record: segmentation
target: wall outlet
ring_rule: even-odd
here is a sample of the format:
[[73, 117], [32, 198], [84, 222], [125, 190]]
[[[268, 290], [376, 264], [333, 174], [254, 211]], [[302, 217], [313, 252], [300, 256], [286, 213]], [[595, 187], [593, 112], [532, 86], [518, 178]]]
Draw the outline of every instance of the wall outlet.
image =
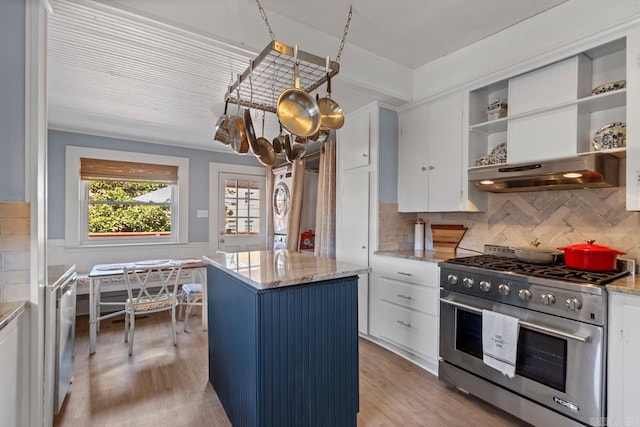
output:
[[197, 210], [196, 215], [197, 213], [197, 218], [208, 218], [208, 210]]

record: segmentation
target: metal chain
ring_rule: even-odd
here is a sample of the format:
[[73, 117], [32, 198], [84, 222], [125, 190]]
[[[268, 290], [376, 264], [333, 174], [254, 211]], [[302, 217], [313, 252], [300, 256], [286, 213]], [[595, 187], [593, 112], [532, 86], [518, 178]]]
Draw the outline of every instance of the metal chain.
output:
[[340, 44], [338, 53], [336, 58], [336, 62], [339, 63], [340, 61], [341, 56], [345, 43], [349, 28], [350, 23], [352, 16], [352, 5], [350, 5], [350, 7], [346, 24], [344, 30], [343, 36]]
[[266, 13], [261, 4], [259, 0], [256, 0], [257, 3], [259, 8], [259, 11], [268, 29], [270, 36], [272, 40], [277, 40], [268, 20]]

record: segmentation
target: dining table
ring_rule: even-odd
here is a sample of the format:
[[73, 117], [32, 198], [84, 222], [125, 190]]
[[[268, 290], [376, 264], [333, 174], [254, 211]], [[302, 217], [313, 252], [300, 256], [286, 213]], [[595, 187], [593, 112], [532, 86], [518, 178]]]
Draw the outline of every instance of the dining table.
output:
[[[159, 259], [94, 265], [88, 275], [89, 284], [90, 355], [96, 352], [97, 331], [100, 327], [100, 321], [109, 318], [124, 314], [125, 301], [117, 302], [101, 301], [102, 293], [125, 290], [124, 268], [138, 268], [142, 270], [151, 267], [164, 265], [181, 268], [179, 283], [191, 283], [196, 280], [203, 285], [202, 324], [203, 330], [207, 330], [207, 304], [206, 265], [204, 261], [196, 258], [190, 259]], [[101, 314], [101, 307], [116, 308], [105, 314]]]

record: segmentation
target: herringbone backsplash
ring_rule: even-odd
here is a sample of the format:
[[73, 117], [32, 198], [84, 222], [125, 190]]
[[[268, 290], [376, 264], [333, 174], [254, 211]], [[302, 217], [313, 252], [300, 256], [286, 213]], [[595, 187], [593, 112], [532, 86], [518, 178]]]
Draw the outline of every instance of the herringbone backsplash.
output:
[[[448, 212], [444, 213], [419, 213], [408, 220], [406, 214], [397, 213], [397, 205], [380, 205], [380, 249], [393, 249], [391, 233], [395, 233], [398, 248], [413, 247], [413, 221], [417, 218], [423, 218], [428, 224], [462, 224], [469, 228], [459, 247], [482, 251], [484, 244], [494, 244], [510, 246], [525, 246], [537, 238], [541, 243], [540, 247], [554, 248], [570, 244], [581, 243], [588, 239], [594, 239], [599, 244], [611, 247], [627, 253], [622, 258], [640, 259], [640, 212], [630, 212], [625, 210], [625, 188], [562, 191], [548, 191], [502, 194], [488, 194], [488, 212], [474, 213]], [[409, 245], [403, 245], [405, 239], [409, 240]], [[382, 227], [392, 223], [393, 227]]]

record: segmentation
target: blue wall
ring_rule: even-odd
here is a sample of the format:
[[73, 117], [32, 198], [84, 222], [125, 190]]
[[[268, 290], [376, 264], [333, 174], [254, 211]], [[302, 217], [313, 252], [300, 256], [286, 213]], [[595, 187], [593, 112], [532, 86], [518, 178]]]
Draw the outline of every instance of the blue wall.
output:
[[379, 165], [379, 203], [397, 203], [398, 199], [397, 176], [398, 178], [398, 114], [394, 111], [380, 106], [379, 111]]
[[50, 130], [48, 134], [48, 239], [63, 239], [65, 235], [65, 149], [67, 145], [164, 155], [189, 158], [189, 242], [208, 242], [208, 218], [196, 218], [196, 210], [209, 210], [209, 162], [261, 166], [252, 155], [243, 156], [230, 153], [221, 153], [210, 151], [185, 148], [127, 140], [81, 134]]
[[25, 201], [25, 18], [25, 8], [26, 2], [22, 0], [0, 0], [0, 183], [0, 201]]

